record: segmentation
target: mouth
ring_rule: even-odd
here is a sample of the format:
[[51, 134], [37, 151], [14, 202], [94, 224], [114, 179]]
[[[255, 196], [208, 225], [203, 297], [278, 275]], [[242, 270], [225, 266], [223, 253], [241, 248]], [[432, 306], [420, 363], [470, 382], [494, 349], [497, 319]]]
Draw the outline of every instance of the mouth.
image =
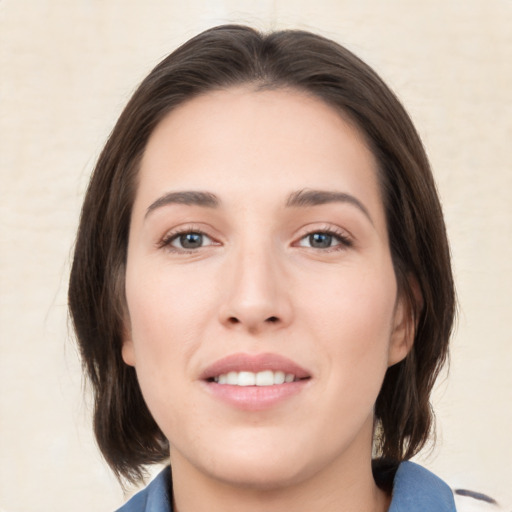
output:
[[200, 375], [200, 379], [223, 385], [248, 386], [269, 386], [290, 383], [311, 378], [311, 373], [290, 359], [281, 355], [269, 353], [255, 354], [238, 353], [222, 358], [206, 368]]
[[243, 371], [232, 371], [215, 376], [207, 380], [223, 385], [246, 386], [271, 386], [295, 382], [302, 379], [297, 378], [297, 376], [292, 373], [286, 373], [280, 370], [277, 371], [267, 370], [257, 372]]
[[296, 395], [306, 388], [312, 377], [311, 373], [288, 358], [275, 354], [233, 354], [216, 362], [205, 370], [200, 377], [209, 393], [216, 398], [238, 409], [249, 411], [260, 411], [274, 406]]

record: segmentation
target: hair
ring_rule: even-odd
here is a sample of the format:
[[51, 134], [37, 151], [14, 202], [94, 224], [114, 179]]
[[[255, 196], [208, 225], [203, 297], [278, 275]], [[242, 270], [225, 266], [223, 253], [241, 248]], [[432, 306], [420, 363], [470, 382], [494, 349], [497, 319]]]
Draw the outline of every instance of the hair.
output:
[[185, 43], [156, 66], [138, 87], [119, 118], [97, 162], [84, 200], [76, 242], [69, 286], [69, 306], [85, 371], [91, 382], [94, 395], [94, 429], [99, 448], [116, 475], [134, 482], [141, 479], [146, 465], [166, 460], [170, 454], [168, 442], [149, 411], [142, 396], [134, 368], [123, 363], [121, 351], [126, 310], [124, 284], [130, 218], [136, 192], [139, 165], [149, 137], [162, 119], [177, 106], [210, 91], [245, 85], [259, 89], [294, 89], [321, 99], [354, 124], [364, 136], [377, 161], [392, 258], [400, 296], [408, 306], [415, 327], [414, 344], [406, 358], [388, 369], [375, 405], [376, 435], [374, 451], [376, 457], [397, 463], [413, 456], [426, 444], [433, 426], [433, 415], [429, 399], [434, 382], [447, 357], [449, 340], [455, 313], [455, 297], [446, 232], [439, 200], [428, 160], [419, 137], [409, 117], [397, 98], [373, 70], [344, 47], [318, 35], [302, 31], [282, 31], [265, 34], [244, 26], [227, 25], [207, 30]]

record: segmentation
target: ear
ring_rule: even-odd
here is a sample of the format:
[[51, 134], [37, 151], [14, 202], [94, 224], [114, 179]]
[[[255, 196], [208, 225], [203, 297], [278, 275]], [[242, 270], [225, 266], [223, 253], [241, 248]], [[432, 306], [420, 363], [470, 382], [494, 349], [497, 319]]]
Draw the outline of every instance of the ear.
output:
[[123, 360], [127, 365], [135, 367], [135, 355], [134, 351], [133, 342], [132, 340], [124, 340], [122, 346], [121, 354]]
[[123, 328], [122, 339], [122, 345], [121, 352], [122, 358], [125, 364], [135, 367], [135, 360], [136, 362], [134, 344], [132, 338], [131, 329], [129, 320], [125, 319]]
[[[388, 366], [391, 366], [403, 360], [409, 353], [413, 347], [417, 325], [417, 319], [415, 311], [421, 311], [423, 303], [422, 295], [415, 277], [409, 276], [408, 281], [413, 297], [411, 301], [403, 291], [399, 293], [395, 307], [393, 322], [393, 328], [390, 340], [388, 356]], [[416, 302], [413, 305], [412, 301]]]

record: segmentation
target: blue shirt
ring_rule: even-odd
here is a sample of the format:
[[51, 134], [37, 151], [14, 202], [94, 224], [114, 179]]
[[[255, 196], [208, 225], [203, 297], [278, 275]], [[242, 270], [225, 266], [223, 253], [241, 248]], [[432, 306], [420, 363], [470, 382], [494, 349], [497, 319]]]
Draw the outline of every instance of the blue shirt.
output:
[[[428, 470], [412, 462], [407, 461], [400, 464], [393, 481], [392, 498], [391, 504], [388, 512], [456, 512], [453, 493], [448, 485]], [[171, 476], [169, 467], [167, 467], [144, 489], [133, 497], [116, 512], [172, 512], [172, 505], [168, 492]]]

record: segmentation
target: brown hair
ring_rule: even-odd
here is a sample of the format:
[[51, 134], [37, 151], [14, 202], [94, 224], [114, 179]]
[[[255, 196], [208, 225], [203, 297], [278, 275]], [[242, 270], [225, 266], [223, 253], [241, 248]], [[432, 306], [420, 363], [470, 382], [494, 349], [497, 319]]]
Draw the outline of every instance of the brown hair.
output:
[[433, 384], [445, 359], [455, 311], [455, 301], [449, 251], [441, 208], [429, 164], [417, 132], [399, 101], [373, 70], [342, 46], [320, 36], [300, 31], [282, 31], [265, 35], [244, 26], [221, 26], [203, 32], [183, 45], [157, 65], [135, 92], [117, 122], [100, 156], [90, 182], [83, 206], [69, 285], [69, 305], [86, 373], [91, 381], [95, 399], [94, 428], [99, 447], [115, 473], [133, 481], [141, 478], [144, 465], [165, 460], [169, 454], [168, 442], [152, 417], [142, 397], [134, 369], [123, 362], [121, 355], [124, 307], [124, 276], [131, 210], [134, 200], [139, 163], [151, 133], [164, 116], [178, 105], [208, 91], [251, 83], [257, 88], [294, 88], [320, 98], [354, 122], [366, 138], [379, 164], [379, 175], [386, 214], [390, 245], [399, 291], [406, 300], [416, 323], [414, 346], [405, 360], [389, 368], [375, 406], [378, 436], [376, 454], [396, 462], [412, 457], [425, 444], [431, 430], [433, 419], [429, 398]]

